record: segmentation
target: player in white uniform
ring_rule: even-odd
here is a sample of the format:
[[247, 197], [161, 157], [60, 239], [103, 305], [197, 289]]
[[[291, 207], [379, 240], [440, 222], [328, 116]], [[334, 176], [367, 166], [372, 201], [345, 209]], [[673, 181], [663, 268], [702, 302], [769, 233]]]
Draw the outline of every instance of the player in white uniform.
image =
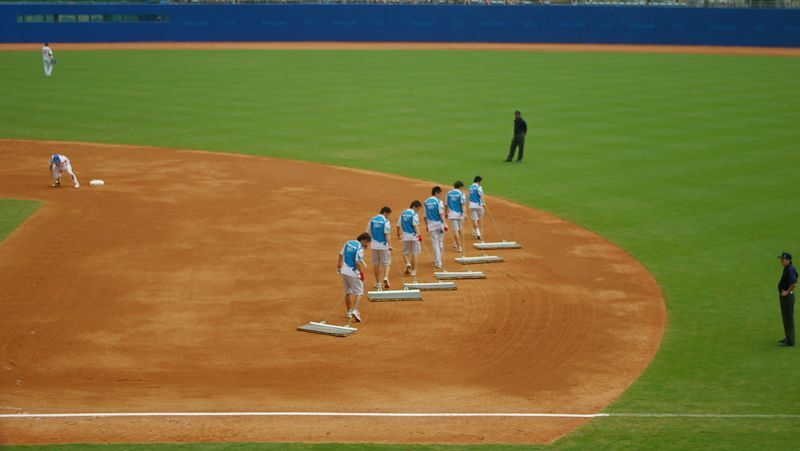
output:
[[391, 212], [390, 207], [385, 206], [380, 210], [380, 214], [372, 218], [367, 227], [367, 231], [373, 237], [370, 245], [372, 253], [372, 262], [376, 281], [375, 290], [390, 289], [389, 274], [391, 263], [391, 252], [392, 248], [388, 241], [391, 233], [391, 225], [389, 219]]
[[461, 189], [464, 185], [461, 181], [454, 182], [454, 189], [448, 192], [446, 198], [446, 207], [447, 217], [450, 222], [455, 243], [454, 248], [459, 252], [463, 252], [462, 242], [463, 226], [463, 222], [465, 215], [465, 211], [466, 197], [464, 193]]
[[474, 183], [469, 188], [469, 212], [472, 223], [472, 236], [478, 240], [482, 240], [480, 231], [481, 221], [484, 214], [484, 206], [485, 206], [483, 189], [481, 185], [482, 179], [481, 175], [474, 178]]
[[419, 219], [418, 212], [421, 207], [421, 201], [415, 200], [411, 203], [409, 208], [401, 213], [397, 225], [397, 238], [403, 242], [403, 258], [405, 265], [405, 274], [415, 276], [417, 267], [417, 256], [421, 251], [421, 241], [422, 239], [419, 228]]
[[424, 202], [426, 225], [428, 231], [431, 239], [434, 256], [434, 267], [441, 270], [443, 266], [442, 259], [442, 254], [444, 243], [444, 236], [448, 229], [444, 221], [444, 203], [441, 198], [442, 196], [442, 189], [438, 186], [434, 186], [431, 192], [431, 196]]
[[364, 263], [364, 247], [370, 243], [372, 237], [367, 233], [363, 233], [358, 236], [356, 240], [350, 240], [345, 243], [339, 255], [337, 271], [341, 276], [343, 281], [345, 293], [345, 301], [348, 321], [352, 318], [361, 323], [361, 317], [358, 309], [360, 300], [364, 290], [363, 283], [366, 267]]
[[79, 189], [80, 185], [77, 177], [74, 173], [69, 158], [60, 154], [53, 154], [50, 159], [50, 168], [53, 184], [50, 186], [57, 187], [61, 185], [61, 181], [60, 179], [62, 171], [66, 172], [72, 179], [74, 188]]
[[54, 56], [53, 52], [48, 43], [44, 43], [44, 45], [41, 50], [42, 54], [44, 71], [46, 77], [52, 77], [53, 66], [55, 62]]

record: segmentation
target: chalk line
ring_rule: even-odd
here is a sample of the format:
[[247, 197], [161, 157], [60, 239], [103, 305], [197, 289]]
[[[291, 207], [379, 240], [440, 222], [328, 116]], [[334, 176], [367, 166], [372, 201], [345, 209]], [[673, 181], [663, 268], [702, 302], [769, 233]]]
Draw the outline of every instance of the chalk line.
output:
[[644, 418], [693, 418], [728, 419], [800, 419], [800, 414], [725, 414], [703, 413], [457, 413], [363, 412], [258, 412], [251, 412], [100, 412], [78, 413], [22, 413], [0, 414], [0, 419], [52, 419], [75, 418], [166, 417], [374, 417], [407, 418], [488, 418], [494, 417], [523, 418], [585, 419], [615, 417]]

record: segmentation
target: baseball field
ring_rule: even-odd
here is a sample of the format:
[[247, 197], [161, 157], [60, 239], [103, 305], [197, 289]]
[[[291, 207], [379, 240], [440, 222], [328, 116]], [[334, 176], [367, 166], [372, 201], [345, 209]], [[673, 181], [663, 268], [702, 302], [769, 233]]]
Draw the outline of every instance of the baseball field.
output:
[[[0, 418], [0, 444], [119, 443], [98, 449], [139, 448], [268, 449], [445, 449], [477, 446], [488, 449], [697, 448], [736, 449], [792, 448], [800, 431], [800, 360], [795, 349], [776, 346], [782, 334], [776, 291], [780, 251], [800, 252], [795, 197], [800, 129], [800, 57], [787, 55], [496, 49], [377, 48], [263, 49], [61, 49], [54, 45], [58, 61], [53, 79], [44, 79], [37, 47], [0, 51], [0, 196], [1, 278], [0, 414], [106, 412], [201, 412], [274, 411], [567, 414], [561, 417], [315, 418], [205, 418]], [[487, 235], [523, 242], [523, 250], [488, 268], [487, 285], [475, 280], [417, 303], [366, 305], [364, 329], [345, 339], [296, 333], [293, 327], [328, 313], [341, 286], [333, 270], [339, 246], [356, 235], [385, 201], [398, 212], [415, 197], [426, 198], [432, 182], [445, 186], [481, 174], [498, 227], [487, 224]], [[55, 151], [71, 156], [78, 177], [106, 179], [104, 188], [49, 189], [46, 158]], [[524, 163], [504, 164], [515, 109], [521, 110], [530, 127]], [[163, 441], [236, 443], [152, 445]], [[44, 446], [48, 449], [85, 449], [75, 444]]]

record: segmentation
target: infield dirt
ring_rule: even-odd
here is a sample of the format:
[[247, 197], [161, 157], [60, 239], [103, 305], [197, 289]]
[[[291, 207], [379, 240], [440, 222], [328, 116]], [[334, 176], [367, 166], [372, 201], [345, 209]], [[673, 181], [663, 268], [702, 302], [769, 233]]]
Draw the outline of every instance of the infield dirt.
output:
[[[488, 204], [507, 238], [524, 244], [521, 250], [500, 251], [507, 262], [481, 266], [488, 279], [459, 281], [457, 292], [426, 292], [421, 303], [362, 303], [363, 322], [355, 336], [338, 338], [296, 332], [297, 325], [325, 318], [341, 294], [341, 282], [334, 269], [341, 245], [365, 229], [368, 219], [386, 204], [393, 208], [393, 221], [413, 199], [426, 199], [432, 183], [361, 171], [278, 159], [127, 146], [0, 140], [0, 197], [41, 200], [46, 203], [0, 246], [0, 413], [307, 411], [348, 412], [515, 412], [592, 413], [601, 411], [636, 379], [654, 356], [665, 326], [665, 305], [657, 282], [634, 258], [599, 236], [554, 216], [489, 196]], [[540, 443], [553, 441], [587, 420], [543, 418], [188, 418], [0, 419], [0, 443], [223, 441], [420, 443]], [[47, 160], [56, 151], [70, 157], [84, 188], [49, 188]], [[425, 239], [419, 281], [433, 281], [429, 242]], [[391, 278], [396, 287], [403, 281], [396, 263]], [[463, 269], [454, 263], [447, 238], [448, 269]], [[88, 187], [94, 177], [107, 181], [104, 187]], [[500, 239], [487, 223], [485, 239]], [[485, 180], [485, 189], [491, 194], [492, 180]]]

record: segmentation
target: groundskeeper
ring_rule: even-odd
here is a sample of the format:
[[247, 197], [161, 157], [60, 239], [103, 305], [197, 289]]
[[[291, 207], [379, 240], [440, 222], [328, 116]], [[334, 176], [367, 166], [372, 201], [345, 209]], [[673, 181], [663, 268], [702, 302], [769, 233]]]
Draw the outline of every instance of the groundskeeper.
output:
[[396, 226], [398, 240], [402, 241], [403, 245], [402, 253], [405, 266], [404, 274], [412, 276], [416, 276], [417, 262], [418, 256], [421, 251], [421, 242], [420, 223], [418, 213], [421, 207], [421, 201], [415, 200], [411, 203], [409, 208], [401, 213]]
[[447, 217], [450, 222], [450, 227], [453, 233], [454, 243], [454, 248], [458, 253], [463, 251], [462, 243], [463, 223], [465, 216], [465, 211], [466, 197], [464, 193], [461, 189], [464, 185], [460, 180], [454, 183], [452, 190], [447, 193], [446, 198], [446, 213]]
[[366, 267], [364, 263], [364, 249], [371, 241], [371, 235], [365, 232], [361, 234], [354, 240], [350, 240], [345, 243], [339, 253], [337, 271], [341, 276], [343, 281], [345, 302], [347, 311], [347, 320], [354, 319], [358, 322], [361, 322], [361, 316], [358, 308], [361, 296], [363, 296], [364, 288], [363, 283]]
[[389, 276], [391, 263], [391, 254], [392, 248], [389, 242], [389, 237], [391, 233], [391, 225], [389, 219], [392, 209], [387, 206], [383, 206], [379, 213], [370, 220], [366, 231], [372, 236], [372, 240], [370, 244], [371, 252], [371, 258], [376, 282], [375, 286], [375, 290], [388, 289], [390, 288]]
[[434, 257], [434, 268], [439, 269], [443, 269], [442, 255], [445, 233], [448, 229], [444, 221], [444, 203], [441, 198], [442, 196], [442, 190], [440, 186], [434, 186], [431, 192], [431, 196], [424, 202], [426, 225], [431, 241]]

